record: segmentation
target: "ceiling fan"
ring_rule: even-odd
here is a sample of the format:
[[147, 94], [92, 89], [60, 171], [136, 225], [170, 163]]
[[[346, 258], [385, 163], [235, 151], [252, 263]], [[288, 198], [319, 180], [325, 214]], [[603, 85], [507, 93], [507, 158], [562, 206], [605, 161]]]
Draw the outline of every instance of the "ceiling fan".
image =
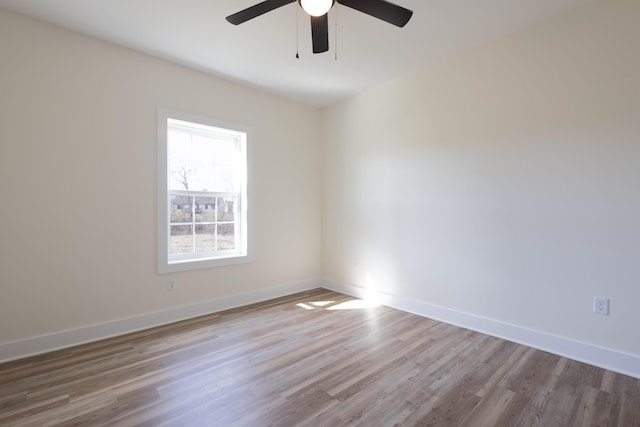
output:
[[267, 0], [226, 17], [227, 21], [234, 25], [238, 25], [278, 8], [297, 1], [304, 11], [310, 15], [312, 36], [313, 53], [321, 53], [329, 50], [329, 42], [328, 13], [336, 2], [399, 27], [404, 27], [413, 15], [412, 11], [384, 0]]

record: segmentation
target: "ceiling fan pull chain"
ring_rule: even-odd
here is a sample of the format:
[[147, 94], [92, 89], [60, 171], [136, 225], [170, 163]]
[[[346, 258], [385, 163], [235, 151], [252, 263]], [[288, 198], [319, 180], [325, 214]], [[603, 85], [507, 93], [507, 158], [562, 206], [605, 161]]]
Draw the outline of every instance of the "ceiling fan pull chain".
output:
[[296, 59], [299, 59], [299, 13], [299, 9], [296, 4], [295, 11], [295, 16], [296, 36]]

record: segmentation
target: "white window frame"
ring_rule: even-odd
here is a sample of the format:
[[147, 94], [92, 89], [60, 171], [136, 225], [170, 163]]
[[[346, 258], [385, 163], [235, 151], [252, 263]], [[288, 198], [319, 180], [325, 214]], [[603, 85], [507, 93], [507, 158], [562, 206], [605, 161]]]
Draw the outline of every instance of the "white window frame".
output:
[[[162, 108], [158, 108], [158, 137], [157, 174], [158, 194], [157, 198], [158, 272], [161, 274], [200, 269], [210, 268], [252, 262], [252, 249], [251, 238], [252, 234], [250, 205], [252, 206], [250, 197], [251, 181], [251, 158], [252, 132], [250, 127], [233, 123], [224, 122], [209, 118]], [[237, 204], [238, 224], [237, 236], [238, 248], [232, 251], [220, 251], [211, 255], [196, 254], [173, 256], [169, 255], [170, 221], [168, 155], [168, 119], [179, 120], [218, 128], [237, 135], [241, 140], [242, 155], [245, 159], [244, 164], [245, 170], [241, 171], [244, 178], [240, 186], [240, 200]], [[218, 197], [225, 197], [222, 193], [211, 192], [207, 193], [199, 192], [195, 196]]]

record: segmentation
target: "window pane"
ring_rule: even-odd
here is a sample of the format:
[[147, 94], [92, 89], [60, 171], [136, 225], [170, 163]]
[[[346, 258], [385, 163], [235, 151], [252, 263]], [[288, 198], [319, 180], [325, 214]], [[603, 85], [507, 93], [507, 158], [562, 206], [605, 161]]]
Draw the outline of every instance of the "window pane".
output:
[[225, 165], [216, 165], [216, 168], [214, 172], [215, 191], [226, 192], [233, 192], [237, 191], [236, 178], [236, 174], [234, 169], [232, 165], [223, 164]]
[[177, 190], [210, 191], [228, 192], [237, 191], [238, 184], [237, 175], [237, 142], [195, 134], [191, 134], [182, 130], [168, 130], [168, 164], [169, 188]]
[[195, 222], [215, 222], [216, 198], [212, 197], [195, 197]]
[[234, 224], [219, 224], [218, 227], [218, 234], [217, 238], [218, 250], [235, 250], [235, 241]]
[[187, 223], [192, 222], [192, 197], [186, 196], [181, 196], [171, 195], [170, 198], [170, 223]]
[[170, 247], [170, 254], [174, 254], [193, 253], [193, 229], [191, 225], [180, 225], [176, 226], [170, 226], [170, 235], [169, 239]]
[[191, 151], [193, 170], [191, 178], [191, 190], [200, 191], [215, 191], [214, 172], [214, 159], [217, 149], [218, 143], [214, 138], [198, 135], [192, 135]]
[[193, 171], [191, 151], [191, 135], [182, 131], [168, 130], [168, 171], [169, 189], [182, 190], [189, 190], [189, 181], [192, 177]]
[[235, 159], [235, 155], [237, 151], [237, 143], [234, 141], [226, 141], [222, 140], [218, 142], [215, 160], [217, 164], [233, 165]]
[[234, 212], [235, 198], [231, 197], [225, 198], [217, 198], [217, 218], [219, 222], [232, 222], [235, 220], [234, 216]]
[[234, 192], [238, 190], [237, 167], [237, 143], [234, 141], [227, 141], [221, 140], [216, 142], [215, 169], [215, 173], [214, 177], [215, 181], [215, 191], [226, 192]]
[[215, 225], [196, 225], [196, 233], [195, 238], [196, 248], [196, 252], [211, 252], [215, 251]]

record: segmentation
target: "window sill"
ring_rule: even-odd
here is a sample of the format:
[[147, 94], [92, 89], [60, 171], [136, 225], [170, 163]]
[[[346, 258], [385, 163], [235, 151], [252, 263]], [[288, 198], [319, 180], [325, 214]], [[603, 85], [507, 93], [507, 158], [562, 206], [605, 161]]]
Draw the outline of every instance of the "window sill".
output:
[[243, 264], [253, 262], [249, 255], [234, 255], [213, 258], [193, 259], [189, 260], [171, 261], [162, 264], [158, 266], [158, 273], [162, 274], [186, 271], [219, 267], [231, 265]]

